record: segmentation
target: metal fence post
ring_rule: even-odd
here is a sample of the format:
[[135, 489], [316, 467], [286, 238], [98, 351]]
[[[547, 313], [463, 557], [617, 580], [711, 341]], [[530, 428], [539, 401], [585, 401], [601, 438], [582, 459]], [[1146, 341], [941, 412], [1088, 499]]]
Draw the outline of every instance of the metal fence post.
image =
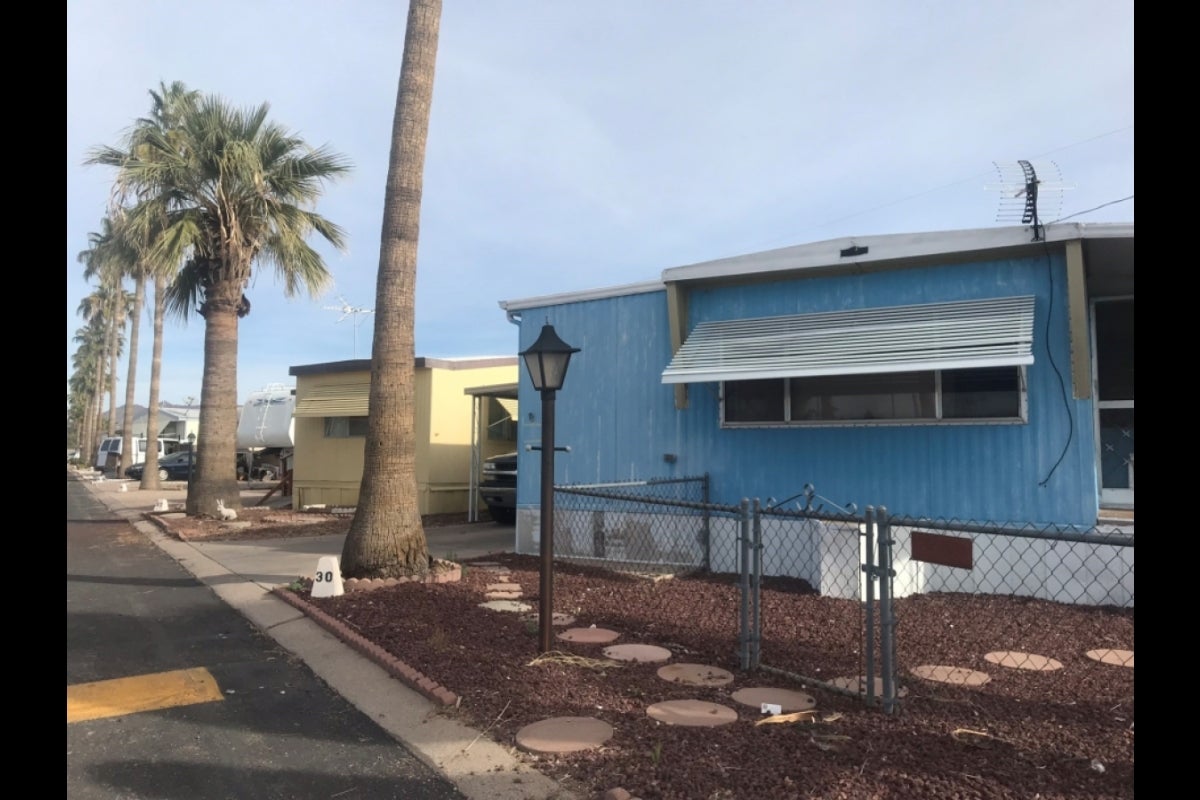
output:
[[861, 568], [864, 575], [865, 592], [862, 596], [865, 613], [865, 632], [863, 650], [865, 665], [864, 688], [868, 705], [873, 705], [875, 700], [874, 666], [875, 632], [874, 607], [875, 591], [874, 585], [875, 573], [873, 537], [876, 526], [875, 508], [869, 505], [865, 511], [865, 522], [864, 529], [860, 529], [860, 537], [865, 540], [865, 551]]
[[702, 526], [701, 531], [703, 539], [702, 543], [703, 555], [703, 568], [706, 572], [711, 570], [711, 514], [709, 508], [709, 477], [707, 473], [702, 477], [701, 488], [701, 502], [704, 507], [702, 513]]
[[880, 634], [881, 666], [883, 690], [882, 704], [885, 713], [892, 714], [896, 709], [895, 658], [893, 588], [892, 549], [894, 542], [891, 535], [891, 528], [886, 507], [880, 506], [877, 520], [880, 590]]
[[750, 670], [756, 670], [759, 666], [761, 658], [761, 588], [762, 566], [762, 518], [760, 502], [756, 497], [753, 502], [753, 515], [752, 528], [753, 532], [752, 555], [751, 591], [753, 606], [751, 612], [750, 664]]
[[750, 523], [749, 500], [744, 498], [740, 504], [739, 538], [740, 604], [739, 649], [739, 661], [742, 670], [748, 670], [750, 666], [749, 637], [749, 610], [748, 606], [750, 590], [749, 582], [750, 560]]

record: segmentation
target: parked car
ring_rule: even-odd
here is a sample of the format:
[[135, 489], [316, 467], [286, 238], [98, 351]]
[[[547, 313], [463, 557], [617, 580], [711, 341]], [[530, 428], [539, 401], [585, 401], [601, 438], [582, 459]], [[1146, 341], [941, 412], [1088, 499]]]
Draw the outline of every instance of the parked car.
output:
[[484, 462], [482, 470], [482, 478], [479, 489], [481, 498], [486, 505], [493, 520], [505, 524], [515, 523], [516, 509], [517, 463], [517, 453], [513, 452], [491, 457]]
[[[188, 477], [189, 465], [188, 452], [186, 448], [159, 458], [158, 463], [160, 480], [186, 481]], [[125, 470], [125, 476], [135, 480], [141, 480], [145, 463], [132, 465]], [[237, 477], [239, 481], [246, 479], [246, 468], [239, 457], [237, 461]], [[195, 466], [194, 460], [192, 466], [193, 470]]]
[[[189, 469], [189, 452], [184, 450], [163, 456], [158, 459], [158, 474], [160, 480], [187, 480]], [[135, 480], [142, 479], [145, 463], [137, 463], [125, 469], [125, 476]]]

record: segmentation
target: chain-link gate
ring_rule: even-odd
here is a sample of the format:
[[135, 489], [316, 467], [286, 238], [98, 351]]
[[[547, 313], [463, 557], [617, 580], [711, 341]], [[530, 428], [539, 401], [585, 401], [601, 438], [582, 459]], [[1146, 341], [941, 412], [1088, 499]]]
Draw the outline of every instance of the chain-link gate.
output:
[[890, 712], [896, 707], [893, 649], [894, 618], [890, 607], [889, 549], [878, 542], [888, 536], [886, 526], [877, 525], [877, 513], [869, 507], [864, 515], [764, 507], [755, 499], [750, 504], [743, 585], [750, 596], [743, 613], [745, 669], [758, 669], [837, 693], [859, 697]]

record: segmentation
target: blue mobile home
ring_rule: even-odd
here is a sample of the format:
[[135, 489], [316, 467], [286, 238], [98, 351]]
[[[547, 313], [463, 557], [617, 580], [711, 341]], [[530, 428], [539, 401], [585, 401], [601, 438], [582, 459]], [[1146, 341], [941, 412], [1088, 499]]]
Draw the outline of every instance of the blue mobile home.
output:
[[[742, 497], [791, 497], [807, 483], [836, 503], [883, 505], [906, 516], [1011, 523], [1095, 525], [1105, 509], [1133, 509], [1133, 224], [1052, 224], [1037, 242], [1027, 226], [837, 239], [668, 269], [654, 282], [501, 302], [519, 332], [519, 349], [529, 348], [546, 322], [578, 349], [557, 399], [556, 444], [570, 449], [557, 455], [555, 484], [595, 483], [708, 474], [713, 502], [736, 504]], [[539, 495], [539, 463], [540, 403], [527, 374], [521, 373], [517, 548], [532, 552]]]

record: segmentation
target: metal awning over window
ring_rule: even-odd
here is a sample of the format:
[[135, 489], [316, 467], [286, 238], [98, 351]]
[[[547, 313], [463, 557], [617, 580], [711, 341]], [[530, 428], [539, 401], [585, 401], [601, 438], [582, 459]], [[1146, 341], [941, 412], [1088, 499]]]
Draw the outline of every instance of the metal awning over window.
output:
[[687, 338], [661, 376], [665, 384], [832, 375], [844, 375], [1023, 365], [1032, 363], [1033, 295], [982, 300], [941, 303], [699, 323]]
[[302, 396], [297, 396], [297, 402], [293, 413], [295, 417], [324, 417], [367, 416], [370, 386], [369, 382], [358, 384], [344, 384], [314, 387]]

